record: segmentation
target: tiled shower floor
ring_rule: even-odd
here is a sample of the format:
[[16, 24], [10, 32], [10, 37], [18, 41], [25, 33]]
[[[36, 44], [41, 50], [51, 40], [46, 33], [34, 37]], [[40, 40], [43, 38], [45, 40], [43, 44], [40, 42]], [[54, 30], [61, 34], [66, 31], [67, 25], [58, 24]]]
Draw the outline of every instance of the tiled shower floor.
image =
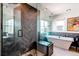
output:
[[31, 49], [33, 50], [26, 52], [28, 53], [26, 53], [21, 56], [43, 56], [44, 54], [40, 52], [35, 50], [36, 49]]

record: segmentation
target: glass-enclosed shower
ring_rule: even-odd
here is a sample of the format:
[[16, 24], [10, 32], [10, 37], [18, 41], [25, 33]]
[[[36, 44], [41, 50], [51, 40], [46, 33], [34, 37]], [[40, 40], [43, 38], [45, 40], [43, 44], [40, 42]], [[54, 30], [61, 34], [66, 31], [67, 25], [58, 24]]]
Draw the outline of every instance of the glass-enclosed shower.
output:
[[[11, 56], [9, 55], [13, 56], [20, 55], [24, 55], [24, 54], [28, 55], [26, 52], [30, 53], [29, 55], [37, 55], [37, 50], [36, 52], [37, 46], [36, 42], [37, 44], [37, 12], [38, 12], [36, 8], [33, 7], [26, 3], [21, 3], [23, 4], [18, 3], [20, 4], [16, 3], [4, 3], [2, 4], [1, 5], [1, 9], [0, 7], [1, 11], [1, 15], [0, 13], [1, 19], [1, 25], [2, 27], [0, 33], [2, 30], [1, 37], [1, 41], [0, 39], [1, 45], [0, 43], [1, 47], [0, 45], [1, 55], [6, 56]], [[32, 51], [31, 54], [29, 51]]]
[[[4, 56], [20, 56], [18, 55], [23, 56], [21, 55], [26, 56], [33, 56], [46, 55], [50, 55], [49, 52], [49, 49], [51, 49], [50, 51], [53, 51], [52, 46], [53, 48], [52, 43], [49, 42], [46, 36], [48, 35], [50, 22], [48, 21], [49, 17], [48, 18], [49, 11], [47, 14], [43, 14], [48, 10], [46, 9], [42, 9], [41, 5], [38, 3], [33, 4], [25, 3], [2, 3], [1, 5], [0, 3], [1, 7], [1, 15], [0, 13], [1, 21], [0, 19], [1, 23], [1, 28], [0, 33], [1, 31], [0, 45], [1, 55]], [[35, 7], [34, 7], [31, 5], [35, 5]], [[51, 46], [51, 48], [48, 47]]]

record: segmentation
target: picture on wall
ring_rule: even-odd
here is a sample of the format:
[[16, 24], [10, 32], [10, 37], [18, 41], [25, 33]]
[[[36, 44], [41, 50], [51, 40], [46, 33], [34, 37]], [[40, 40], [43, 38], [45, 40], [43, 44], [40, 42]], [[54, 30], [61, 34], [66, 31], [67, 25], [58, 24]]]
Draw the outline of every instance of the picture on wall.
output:
[[68, 18], [67, 21], [67, 31], [79, 31], [79, 17], [75, 17], [71, 18]]

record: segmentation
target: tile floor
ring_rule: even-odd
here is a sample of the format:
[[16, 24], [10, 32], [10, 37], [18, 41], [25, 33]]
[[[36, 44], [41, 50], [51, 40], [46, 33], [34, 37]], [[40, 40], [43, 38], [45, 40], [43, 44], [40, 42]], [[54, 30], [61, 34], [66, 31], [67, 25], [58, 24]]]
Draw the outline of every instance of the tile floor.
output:
[[[54, 50], [52, 51], [54, 51], [52, 55], [50, 56], [79, 56], [79, 53], [72, 51], [70, 51], [56, 47], [54, 45]], [[22, 55], [23, 56], [27, 56], [31, 53], [33, 55], [35, 50], [33, 50], [29, 51], [29, 52]], [[37, 51], [37, 56], [43, 56], [45, 54], [40, 53], [42, 52]]]
[[72, 51], [70, 51], [63, 49], [55, 47], [54, 48], [54, 54], [53, 52], [52, 56], [79, 56], [79, 53]]

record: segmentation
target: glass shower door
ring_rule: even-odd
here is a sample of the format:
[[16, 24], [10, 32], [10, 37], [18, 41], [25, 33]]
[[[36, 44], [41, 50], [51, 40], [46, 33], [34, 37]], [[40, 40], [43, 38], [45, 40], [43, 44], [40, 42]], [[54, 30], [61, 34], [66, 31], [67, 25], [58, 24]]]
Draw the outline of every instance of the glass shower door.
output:
[[20, 40], [22, 39], [21, 36], [22, 38], [21, 24], [21, 10], [19, 10], [17, 9], [19, 5], [20, 4], [15, 4], [6, 3], [2, 4], [3, 6], [2, 5], [3, 9], [3, 18], [2, 16], [3, 19], [2, 28], [3, 26], [2, 31], [3, 31], [2, 34], [2, 42], [3, 40], [2, 45], [2, 55], [8, 56], [9, 55], [14, 56], [15, 55], [19, 55], [20, 53], [21, 47], [20, 49], [21, 45], [20, 47], [21, 43]]
[[1, 2], [0, 4], [0, 57], [1, 55]]
[[9, 55], [16, 55], [15, 48], [15, 43], [14, 30], [14, 26], [15, 28], [14, 23], [14, 10], [13, 12], [14, 8], [14, 4], [12, 4], [4, 3], [2, 7], [3, 7], [3, 19], [2, 28], [3, 26], [2, 31], [3, 31], [2, 34], [2, 42], [3, 40], [2, 45], [2, 55], [8, 56]]

